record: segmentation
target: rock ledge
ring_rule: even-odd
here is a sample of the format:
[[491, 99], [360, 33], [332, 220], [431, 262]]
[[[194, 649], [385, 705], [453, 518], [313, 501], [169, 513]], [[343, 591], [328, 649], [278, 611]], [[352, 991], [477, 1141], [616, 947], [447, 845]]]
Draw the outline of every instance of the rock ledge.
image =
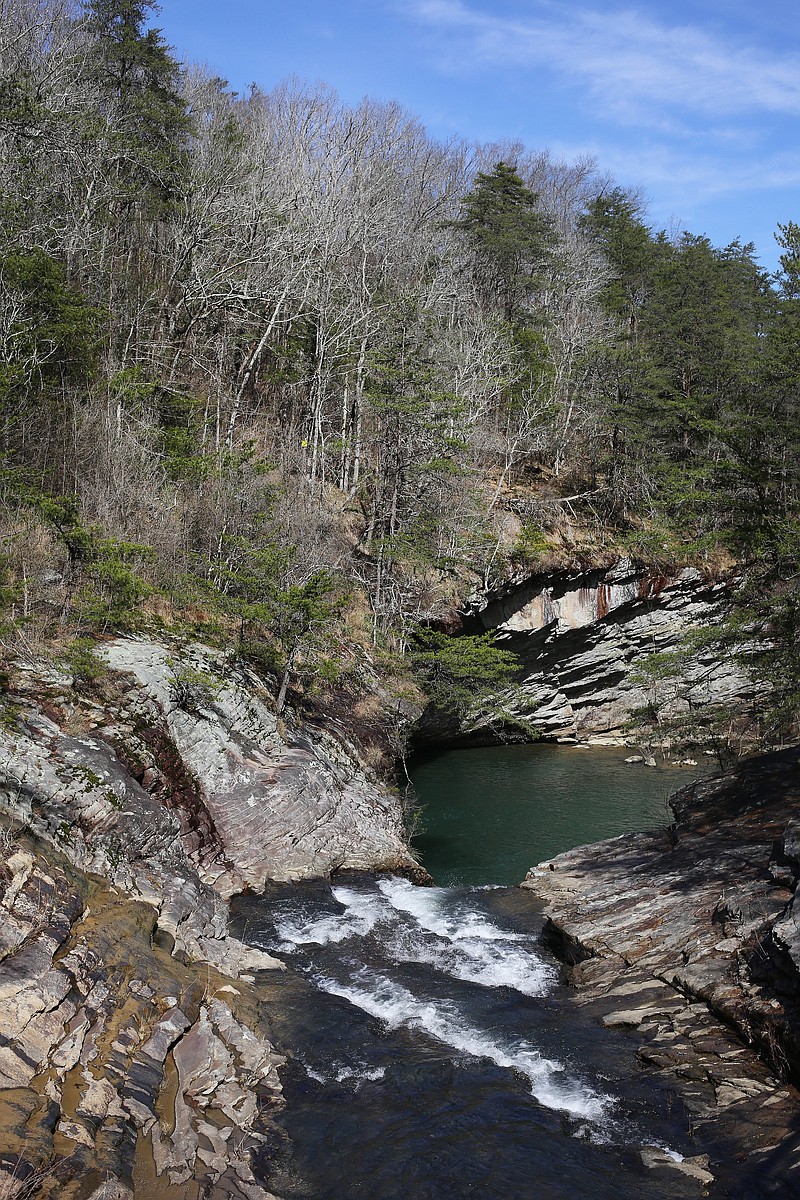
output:
[[673, 1080], [706, 1143], [717, 1147], [709, 1169], [717, 1177], [735, 1170], [728, 1195], [748, 1195], [746, 1179], [775, 1178], [775, 1195], [800, 1195], [800, 1097], [795, 1087], [800, 1079], [800, 934], [794, 896], [800, 871], [800, 769], [797, 748], [749, 761], [732, 773], [685, 787], [670, 801], [677, 821], [669, 831], [627, 835], [596, 845], [578, 848], [531, 869], [523, 885], [545, 900], [549, 943], [571, 968], [577, 1001], [607, 1026], [627, 1030], [638, 1040], [641, 1063]]

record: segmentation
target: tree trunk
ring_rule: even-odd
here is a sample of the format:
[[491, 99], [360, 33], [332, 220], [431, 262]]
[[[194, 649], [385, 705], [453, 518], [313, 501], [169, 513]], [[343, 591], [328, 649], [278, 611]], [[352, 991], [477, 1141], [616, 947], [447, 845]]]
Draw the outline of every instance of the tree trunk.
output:
[[276, 701], [276, 713], [280, 716], [285, 706], [287, 692], [290, 677], [293, 669], [293, 665], [298, 651], [298, 646], [296, 645], [291, 648], [288, 655], [282, 676], [278, 694]]

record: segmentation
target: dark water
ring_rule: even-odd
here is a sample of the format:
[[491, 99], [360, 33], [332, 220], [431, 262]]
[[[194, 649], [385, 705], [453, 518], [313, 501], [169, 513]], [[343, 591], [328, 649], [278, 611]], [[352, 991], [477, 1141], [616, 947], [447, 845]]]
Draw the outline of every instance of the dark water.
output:
[[709, 759], [691, 769], [653, 768], [623, 762], [633, 751], [626, 749], [580, 749], [550, 745], [522, 745], [452, 750], [421, 758], [412, 766], [411, 778], [420, 803], [420, 828], [413, 841], [423, 864], [440, 885], [496, 883], [519, 884], [531, 866], [573, 847], [632, 831], [641, 831], [669, 824], [667, 797], [708, 767]]
[[541, 917], [526, 894], [508, 889], [420, 888], [401, 879], [361, 880], [286, 889], [267, 898], [239, 897], [234, 922], [250, 942], [279, 953], [291, 966], [269, 1007], [273, 1036], [293, 1053], [290, 1066], [282, 1073], [287, 1105], [282, 1121], [293, 1147], [292, 1163], [270, 1183], [285, 1200], [440, 1200], [595, 1197], [599, 1200], [695, 1196], [698, 1190], [670, 1169], [652, 1172], [642, 1166], [641, 1147], [656, 1144], [676, 1155], [692, 1153], [687, 1114], [670, 1093], [638, 1070], [631, 1044], [599, 1030], [576, 1013], [555, 964], [539, 945]]
[[622, 765], [623, 753], [516, 747], [496, 751], [461, 751], [419, 763], [414, 778], [429, 804], [424, 863], [448, 886], [421, 888], [402, 879], [349, 875], [335, 881], [273, 888], [264, 896], [238, 896], [232, 907], [234, 933], [282, 957], [290, 969], [265, 976], [271, 994], [263, 1010], [274, 1040], [289, 1059], [281, 1074], [287, 1106], [280, 1117], [286, 1143], [264, 1147], [262, 1167], [272, 1190], [287, 1200], [646, 1200], [698, 1197], [701, 1187], [669, 1166], [647, 1169], [641, 1157], [647, 1147], [659, 1147], [674, 1159], [710, 1152], [718, 1178], [708, 1195], [746, 1200], [789, 1195], [776, 1180], [746, 1178], [723, 1148], [708, 1145], [666, 1082], [638, 1068], [634, 1041], [596, 1025], [574, 1002], [560, 970], [541, 944], [542, 916], [533, 897], [517, 888], [455, 884], [451, 880], [520, 881], [532, 863], [579, 842], [664, 820], [664, 794], [686, 776]]

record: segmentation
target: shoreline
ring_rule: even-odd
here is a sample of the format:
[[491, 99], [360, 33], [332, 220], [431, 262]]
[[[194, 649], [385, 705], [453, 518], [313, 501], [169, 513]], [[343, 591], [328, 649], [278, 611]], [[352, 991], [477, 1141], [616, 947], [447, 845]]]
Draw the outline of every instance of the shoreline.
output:
[[792, 906], [800, 865], [792, 856], [794, 823], [800, 812], [800, 774], [797, 748], [748, 761], [730, 773], [693, 783], [670, 799], [676, 822], [666, 833], [630, 834], [565, 853], [532, 868], [522, 885], [545, 903], [547, 944], [568, 967], [576, 1003], [606, 1027], [627, 1031], [637, 1042], [642, 1067], [671, 1081], [690, 1113], [700, 1142], [711, 1146], [710, 1175], [741, 1187], [743, 1177], [784, 1184], [787, 1197], [800, 1188], [800, 1114], [797, 995], [800, 990], [800, 971], [784, 929], [793, 919]]

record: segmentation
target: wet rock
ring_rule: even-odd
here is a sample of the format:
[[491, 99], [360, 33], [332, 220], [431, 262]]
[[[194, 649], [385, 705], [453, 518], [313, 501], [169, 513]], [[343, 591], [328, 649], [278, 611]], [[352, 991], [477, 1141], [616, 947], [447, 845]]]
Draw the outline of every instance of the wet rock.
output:
[[674, 1080], [691, 1112], [729, 1146], [731, 1156], [743, 1155], [749, 1160], [778, 1143], [784, 1155], [800, 1154], [800, 1106], [794, 1085], [800, 1081], [800, 947], [795, 915], [795, 873], [783, 848], [786, 873], [778, 879], [769, 868], [778, 847], [792, 849], [800, 800], [800, 773], [794, 768], [795, 750], [748, 761], [727, 775], [693, 784], [671, 799], [677, 823], [671, 833], [630, 834], [590, 847], [581, 847], [532, 869], [523, 885], [545, 900], [550, 944], [571, 964], [577, 1002], [589, 1008], [604, 1025], [628, 1030], [639, 1040], [639, 1060]]
[[[56, 847], [78, 868], [108, 878], [125, 892], [141, 896], [157, 909], [158, 936], [187, 957], [211, 962], [233, 976], [276, 966], [275, 960], [227, 937], [225, 897], [244, 887], [262, 889], [267, 878], [292, 879], [342, 868], [390, 868], [420, 873], [405, 846], [399, 800], [361, 766], [352, 744], [323, 730], [282, 732], [255, 675], [225, 667], [209, 650], [188, 649], [189, 666], [214, 683], [207, 704], [187, 712], [175, 702], [171, 682], [181, 667], [167, 647], [148, 641], [122, 639], [107, 644], [104, 653], [116, 672], [103, 705], [89, 705], [76, 696], [67, 718], [39, 680], [22, 691], [18, 726], [0, 728], [0, 810]], [[93, 728], [77, 737], [72, 732], [80, 705], [91, 709], [82, 724]], [[20, 860], [14, 871], [21, 881], [26, 865]]]
[[[105, 645], [110, 672], [95, 700], [71, 693], [68, 679], [41, 664], [20, 665], [15, 677], [15, 719], [0, 725], [0, 810], [17, 834], [5, 830], [0, 868], [0, 1127], [8, 1155], [0, 1154], [0, 1195], [12, 1195], [17, 1180], [40, 1182], [43, 1200], [85, 1200], [94, 1180], [94, 1200], [126, 1200], [179, 1187], [212, 1200], [273, 1200], [265, 1179], [270, 1147], [280, 1141], [271, 1117], [283, 1102], [278, 1070], [282, 1062], [260, 1024], [261, 973], [283, 967], [275, 958], [228, 935], [228, 898], [233, 891], [340, 869], [391, 868], [422, 875], [405, 847], [399, 802], [362, 763], [343, 726], [312, 730], [276, 720], [262, 681], [199, 646], [176, 650], [148, 640], [121, 639]], [[182, 673], [209, 681], [199, 694], [186, 695], [178, 685]]]
[[645, 1166], [651, 1169], [658, 1168], [665, 1168], [676, 1171], [704, 1185], [713, 1183], [714, 1175], [709, 1169], [709, 1163], [708, 1156], [698, 1156], [687, 1158], [680, 1158], [672, 1155], [659, 1147], [645, 1147], [641, 1152], [641, 1157]]
[[14, 872], [0, 865], [0, 902], [18, 921], [27, 938], [0, 960], [0, 1126], [5, 1156], [0, 1156], [0, 1195], [14, 1196], [13, 1181], [37, 1181], [37, 1195], [53, 1200], [87, 1195], [77, 1185], [93, 1176], [104, 1179], [92, 1194], [98, 1200], [132, 1200], [138, 1160], [148, 1147], [156, 1178], [190, 1183], [197, 1193], [239, 1200], [268, 1200], [270, 1193], [253, 1169], [271, 1129], [271, 1115], [282, 1103], [278, 1068], [283, 1062], [258, 1024], [257, 1004], [210, 965], [188, 966], [151, 946], [152, 909], [88, 879], [52, 850], [45, 860], [31, 844], [13, 856]]

